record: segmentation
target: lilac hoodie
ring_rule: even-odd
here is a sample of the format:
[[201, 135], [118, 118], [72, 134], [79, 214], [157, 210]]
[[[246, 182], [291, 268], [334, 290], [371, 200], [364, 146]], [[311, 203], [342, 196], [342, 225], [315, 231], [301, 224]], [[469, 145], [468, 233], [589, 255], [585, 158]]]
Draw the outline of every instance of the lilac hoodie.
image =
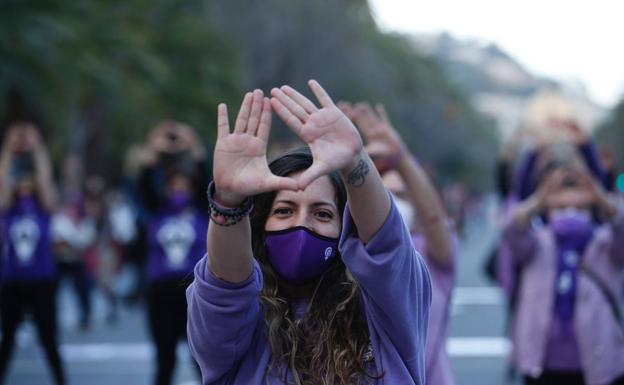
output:
[[442, 264], [433, 258], [427, 247], [425, 238], [420, 234], [413, 234], [413, 243], [415, 248], [424, 258], [431, 276], [432, 292], [432, 300], [430, 310], [426, 349], [425, 365], [427, 377], [427, 385], [454, 385], [450, 359], [446, 350], [447, 332], [450, 315], [450, 305], [455, 279], [455, 270], [457, 254], [457, 238], [453, 233], [452, 246], [452, 256], [450, 264]]
[[[523, 261], [524, 266], [520, 279], [522, 283], [519, 288], [517, 308], [512, 327], [513, 359], [519, 370], [526, 375], [537, 377], [543, 372], [546, 359], [547, 344], [553, 322], [553, 311], [555, 296], [554, 288], [557, 271], [556, 241], [551, 230], [545, 226], [538, 229], [519, 226], [511, 220], [504, 231], [503, 236], [515, 261]], [[605, 296], [594, 282], [581, 271], [579, 273], [573, 324], [583, 372], [587, 385], [606, 385], [624, 374], [624, 334], [613, 313]], [[584, 252], [583, 260], [606, 284], [621, 304], [624, 300], [622, 291], [624, 262], [624, 217], [620, 214], [616, 219], [597, 228], [592, 239]]]
[[[344, 213], [342, 233], [339, 248], [344, 262], [359, 284], [362, 292], [363, 305], [368, 326], [376, 371], [383, 374], [382, 379], [369, 381], [374, 384], [425, 384], [424, 359], [428, 315], [431, 298], [431, 287], [429, 275], [421, 256], [413, 249], [410, 235], [393, 203], [387, 219], [376, 235], [365, 246], [357, 236], [356, 229], [347, 206]], [[275, 373], [267, 371], [271, 356], [259, 296], [263, 283], [262, 273], [255, 260], [253, 273], [246, 281], [236, 284], [229, 283], [216, 278], [207, 268], [207, 255], [195, 267], [195, 282], [187, 289], [188, 311], [188, 337], [192, 353], [201, 368], [203, 384], [234, 384], [239, 385], [282, 384], [281, 380]]]

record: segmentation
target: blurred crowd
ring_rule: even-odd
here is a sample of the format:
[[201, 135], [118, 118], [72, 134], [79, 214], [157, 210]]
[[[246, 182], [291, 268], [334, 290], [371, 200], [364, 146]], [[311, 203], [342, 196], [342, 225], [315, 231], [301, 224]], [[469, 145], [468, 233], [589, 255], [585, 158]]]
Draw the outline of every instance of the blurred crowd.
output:
[[[186, 337], [187, 309], [185, 290], [192, 280], [192, 268], [205, 253], [208, 218], [206, 187], [211, 179], [208, 154], [193, 129], [177, 121], [162, 121], [148, 133], [145, 141], [128, 149], [122, 185], [111, 187], [101, 175], [88, 175], [79, 156], [67, 153], [56, 178], [40, 128], [28, 121], [15, 121], [7, 128], [0, 154], [0, 196], [2, 259], [0, 278], [0, 317], [2, 336], [0, 351], [0, 383], [15, 348], [16, 330], [28, 316], [35, 324], [56, 384], [66, 383], [57, 334], [56, 292], [59, 282], [69, 282], [79, 313], [78, 328], [88, 332], [93, 326], [93, 292], [98, 289], [107, 301], [106, 321], [112, 325], [118, 321], [120, 305], [144, 304], [157, 359], [156, 384], [170, 384], [174, 368], [176, 343]], [[498, 283], [508, 298], [508, 334], [513, 345], [508, 367], [510, 380], [519, 375], [528, 384], [580, 384], [603, 385], [624, 383], [624, 330], [621, 310], [624, 294], [624, 223], [615, 187], [616, 171], [609, 151], [598, 152], [590, 134], [580, 127], [572, 111], [545, 107], [546, 112], [530, 125], [520, 126], [502, 147], [495, 184], [502, 199], [498, 221], [500, 236], [486, 266], [488, 274]], [[458, 239], [467, 215], [468, 194], [461, 184], [450, 185], [439, 194], [430, 184], [428, 175], [436, 173], [414, 161], [412, 174], [402, 174], [390, 151], [376, 164], [388, 189], [394, 193], [405, 222], [415, 235], [414, 244], [426, 257], [433, 281], [433, 355], [442, 354], [441, 362], [427, 364], [432, 375], [431, 384], [453, 384], [444, 344], [454, 281]], [[341, 109], [373, 142], [392, 128], [383, 108], [373, 112], [370, 106], [342, 104]], [[445, 220], [429, 226], [426, 219], [444, 212]], [[394, 156], [405, 150], [399, 139]], [[376, 152], [389, 150], [371, 148], [373, 160]], [[439, 198], [445, 204], [435, 211]]]
[[0, 156], [0, 203], [2, 215], [2, 258], [0, 281], [2, 340], [0, 351], [0, 382], [5, 375], [15, 344], [16, 332], [22, 321], [30, 318], [34, 322], [56, 383], [66, 382], [61, 358], [58, 351], [56, 297], [59, 284], [67, 283], [74, 294], [76, 306], [79, 310], [78, 329], [87, 332], [93, 327], [93, 291], [98, 290], [106, 300], [106, 323], [116, 325], [120, 305], [147, 304], [148, 325], [157, 351], [158, 369], [156, 384], [168, 384], [173, 371], [177, 341], [186, 335], [186, 310], [185, 289], [191, 279], [188, 273], [205, 251], [206, 230], [208, 225], [205, 192], [209, 177], [205, 151], [192, 128], [174, 121], [163, 121], [150, 131], [146, 141], [128, 150], [125, 178], [120, 187], [109, 186], [101, 175], [86, 175], [85, 166], [77, 155], [69, 154], [63, 159], [58, 178], [54, 178], [51, 159], [39, 128], [29, 121], [15, 121], [7, 128]]

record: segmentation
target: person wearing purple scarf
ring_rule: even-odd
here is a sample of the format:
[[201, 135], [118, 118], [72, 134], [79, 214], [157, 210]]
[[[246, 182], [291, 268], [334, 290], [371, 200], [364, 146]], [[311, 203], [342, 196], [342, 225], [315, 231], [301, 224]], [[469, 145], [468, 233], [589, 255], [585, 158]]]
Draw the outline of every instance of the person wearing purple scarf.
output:
[[0, 231], [2, 235], [2, 252], [0, 284], [0, 313], [2, 329], [2, 341], [0, 345], [0, 383], [4, 382], [9, 362], [14, 348], [16, 332], [26, 313], [31, 313], [56, 384], [65, 384], [65, 376], [58, 349], [56, 317], [55, 290], [56, 267], [52, 258], [52, 246], [50, 236], [50, 218], [55, 202], [49, 157], [36, 129], [31, 122], [18, 122], [10, 126], [0, 154]]
[[368, 103], [358, 103], [354, 107], [344, 102], [340, 107], [354, 122], [364, 135], [367, 141], [367, 151], [382, 176], [384, 184], [392, 193], [398, 209], [412, 235], [415, 248], [423, 256], [431, 275], [432, 287], [432, 300], [430, 312], [425, 361], [428, 385], [454, 385], [450, 359], [446, 351], [447, 327], [450, 316], [451, 296], [454, 284], [456, 257], [456, 240], [438, 193], [426, 173], [410, 153], [399, 134], [394, 128], [382, 105], [376, 105], [376, 113]]
[[517, 369], [523, 374], [527, 385], [538, 384], [595, 385], [624, 384], [624, 330], [617, 305], [622, 302], [622, 267], [624, 263], [624, 218], [578, 156], [560, 159], [544, 166], [536, 192], [517, 206], [503, 234], [515, 263], [521, 263], [523, 267], [519, 282], [517, 305], [512, 324], [513, 351], [512, 356]]
[[[290, 87], [273, 88], [270, 101], [259, 89], [245, 96], [232, 133], [230, 129], [225, 105], [219, 105], [217, 141], [214, 154], [214, 181], [208, 189], [212, 223], [208, 230], [207, 255], [195, 266], [195, 279], [187, 291], [189, 308], [188, 335], [192, 353], [202, 369], [202, 384], [331, 384], [425, 384], [425, 345], [431, 293], [430, 278], [422, 258], [413, 247], [410, 234], [371, 160], [365, 151], [358, 131], [315, 80], [308, 83], [320, 103], [321, 108]], [[266, 152], [272, 108], [310, 148], [292, 151], [267, 163]]]
[[179, 340], [186, 337], [187, 310], [185, 292], [192, 278], [193, 269], [205, 250], [208, 216], [196, 205], [193, 193], [192, 173], [179, 170], [170, 172], [166, 179], [166, 201], [161, 208], [150, 216], [147, 232], [147, 262], [146, 266], [147, 288], [147, 302], [149, 325], [156, 352], [157, 368], [154, 385], [167, 385], [171, 383], [176, 361], [176, 348]]

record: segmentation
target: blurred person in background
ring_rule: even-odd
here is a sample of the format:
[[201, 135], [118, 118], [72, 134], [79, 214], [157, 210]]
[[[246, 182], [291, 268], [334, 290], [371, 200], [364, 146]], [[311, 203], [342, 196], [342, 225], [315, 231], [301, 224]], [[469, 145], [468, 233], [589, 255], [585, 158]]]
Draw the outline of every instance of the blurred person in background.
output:
[[[145, 144], [137, 149], [132, 155], [131, 166], [136, 171], [135, 188], [135, 204], [138, 214], [138, 247], [134, 249], [143, 259], [139, 261], [141, 273], [145, 271], [144, 267], [148, 244], [147, 237], [147, 229], [149, 221], [154, 214], [169, 205], [169, 201], [166, 178], [179, 170], [183, 170], [190, 179], [190, 193], [196, 206], [206, 212], [208, 208], [205, 198], [209, 177], [209, 172], [207, 167], [205, 150], [191, 127], [181, 123], [165, 119], [152, 129]], [[145, 284], [145, 277], [142, 273], [139, 280], [138, 290], [143, 291]]]
[[545, 132], [535, 136], [536, 146], [525, 154], [516, 171], [513, 182], [511, 193], [514, 200], [524, 200], [536, 190], [536, 169], [540, 169], [554, 157], [556, 157], [562, 144], [565, 152], [568, 143], [574, 146], [594, 178], [606, 189], [610, 191], [608, 176], [603, 165], [599, 154], [591, 137], [581, 128], [573, 117], [559, 119], [550, 117], [543, 127]]
[[[543, 169], [545, 165], [562, 156], [566, 156], [574, 152], [578, 155], [589, 171], [591, 176], [604, 187], [608, 189], [608, 178], [594, 145], [590, 136], [581, 129], [572, 117], [561, 119], [550, 117], [544, 117], [542, 125], [542, 132], [533, 132], [534, 147], [521, 156], [513, 175], [511, 188], [507, 196], [503, 199], [500, 218], [501, 223], [507, 223], [514, 209], [520, 201], [524, 200], [535, 192], [537, 181], [539, 174], [537, 170]], [[517, 284], [522, 266], [515, 264], [510, 255], [507, 243], [502, 237], [497, 244], [496, 258], [494, 262], [494, 271], [496, 279], [510, 300], [509, 309], [513, 313], [515, 306]]]
[[3, 243], [2, 256], [2, 277], [0, 277], [0, 310], [2, 334], [2, 341], [0, 347], [0, 383], [4, 380], [15, 343], [16, 330], [28, 312], [31, 314], [36, 325], [37, 331], [56, 384], [65, 384], [64, 370], [58, 349], [55, 295], [56, 291], [55, 281], [57, 272], [52, 255], [52, 245], [50, 233], [50, 223], [56, 200], [52, 178], [51, 165], [46, 149], [35, 126], [25, 120], [11, 125], [7, 131], [0, 156], [0, 212]]
[[85, 250], [96, 241], [98, 234], [94, 219], [85, 212], [82, 170], [82, 163], [78, 157], [70, 155], [65, 160], [62, 174], [61, 197], [61, 204], [52, 217], [51, 231], [54, 248], [54, 256], [58, 266], [61, 280], [66, 277], [72, 281], [74, 291], [78, 300], [80, 317], [79, 324], [81, 330], [87, 330], [91, 323], [91, 295], [93, 278], [88, 269], [83, 258]]
[[137, 197], [143, 205], [140, 207], [143, 225], [145, 254], [146, 258], [144, 272], [150, 331], [156, 348], [157, 362], [156, 385], [167, 385], [171, 383], [176, 357], [176, 347], [179, 340], [186, 337], [187, 308], [185, 290], [192, 280], [192, 270], [195, 264], [204, 253], [208, 221], [205, 195], [207, 187], [208, 176], [204, 148], [190, 127], [174, 121], [163, 121], [153, 129], [143, 150], [139, 155], [139, 170], [137, 178]]
[[91, 175], [86, 178], [84, 185], [84, 199], [83, 203], [85, 216], [89, 221], [97, 234], [82, 253], [82, 259], [90, 276], [94, 278], [107, 303], [106, 321], [110, 326], [116, 322], [118, 315], [118, 296], [113, 286], [121, 269], [121, 256], [112, 234], [112, 225], [109, 214], [109, 194], [106, 183], [102, 177], [97, 175]]
[[206, 153], [202, 144], [191, 127], [181, 123], [167, 120], [160, 123], [150, 132], [148, 139], [142, 150], [138, 160], [137, 192], [143, 205], [143, 209], [148, 212], [153, 212], [165, 205], [168, 199], [165, 178], [170, 171], [182, 167], [188, 170], [192, 170], [192, 188], [191, 193], [197, 204], [207, 209], [207, 205], [204, 198], [209, 178], [209, 172], [206, 162]]
[[118, 300], [132, 301], [139, 290], [140, 263], [141, 258], [136, 255], [137, 250], [143, 250], [140, 244], [137, 211], [127, 190], [123, 188], [111, 191], [107, 200], [108, 204], [107, 219], [110, 241], [115, 258], [109, 258], [107, 265], [115, 270], [105, 270], [113, 274], [106, 274], [101, 278], [107, 281], [104, 285], [111, 291], [111, 295], [115, 301], [115, 312], [109, 319], [109, 323], [115, 323], [117, 316]]
[[503, 232], [503, 242], [507, 245], [509, 257], [498, 262], [521, 266], [517, 275], [515, 308], [512, 314], [513, 363], [524, 377], [527, 385], [537, 384], [596, 385], [624, 384], [624, 328], [619, 308], [622, 298], [624, 255], [624, 217], [606, 193], [600, 180], [574, 145], [558, 145], [558, 151], [550, 153], [547, 163], [541, 166], [535, 182], [536, 190], [522, 200], [511, 210], [509, 220]]
[[192, 279], [192, 272], [194, 267], [204, 253], [206, 245], [206, 236], [208, 225], [207, 211], [200, 207], [195, 200], [192, 173], [181, 169], [171, 169], [166, 177], [166, 202], [161, 208], [151, 215], [148, 226], [147, 287], [147, 300], [150, 330], [157, 354], [157, 372], [154, 385], [167, 385], [171, 383], [175, 365], [177, 344], [180, 339], [186, 339], [187, 307], [185, 292]]
[[[562, 96], [550, 93], [537, 93], [533, 100], [529, 103], [523, 123], [513, 136], [523, 139], [518, 145], [521, 151], [515, 157], [515, 164], [511, 172], [511, 185], [506, 196], [503, 196], [499, 218], [499, 227], [503, 228], [511, 219], [516, 206], [535, 192], [540, 170], [557, 159], [575, 154], [589, 171], [592, 178], [606, 188], [608, 184], [606, 174], [591, 137], [579, 126], [573, 108]], [[512, 255], [511, 247], [503, 235], [497, 242], [494, 258], [488, 266], [508, 299], [508, 318], [511, 322], [515, 317], [521, 279], [524, 264]], [[509, 380], [514, 382], [515, 372], [513, 365], [514, 357], [510, 357]], [[514, 325], [509, 324], [510, 332]]]
[[366, 150], [382, 176], [383, 182], [393, 195], [398, 209], [404, 221], [412, 234], [414, 247], [424, 258], [431, 275], [432, 294], [425, 361], [427, 384], [434, 385], [454, 385], [450, 360], [446, 350], [447, 328], [450, 315], [451, 296], [454, 284], [457, 251], [455, 235], [438, 193], [424, 170], [419, 165], [390, 121], [382, 105], [377, 106], [377, 114], [368, 103], [357, 103], [354, 108], [344, 102], [340, 107], [355, 123], [362, 133], [367, 142]]

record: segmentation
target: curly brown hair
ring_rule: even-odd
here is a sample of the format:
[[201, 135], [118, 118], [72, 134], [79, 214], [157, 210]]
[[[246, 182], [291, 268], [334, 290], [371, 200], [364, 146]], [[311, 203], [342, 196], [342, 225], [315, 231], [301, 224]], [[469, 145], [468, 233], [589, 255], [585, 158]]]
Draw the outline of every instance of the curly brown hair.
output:
[[[291, 287], [280, 278], [266, 258], [265, 239], [265, 225], [277, 192], [259, 194], [254, 199], [255, 209], [251, 216], [253, 250], [263, 272], [264, 284], [260, 298], [262, 304], [268, 339], [272, 353], [272, 359], [267, 374], [276, 369], [284, 383], [288, 383], [288, 372], [292, 375], [295, 385], [347, 385], [360, 383], [366, 378], [379, 378], [382, 376], [369, 373], [366, 366], [366, 357], [370, 347], [368, 327], [364, 315], [358, 284], [339, 257], [315, 284], [314, 293], [308, 305], [308, 310], [301, 318], [297, 318]], [[312, 156], [306, 148], [292, 151], [274, 160], [269, 166], [274, 175], [285, 176], [304, 170], [312, 164]], [[338, 173], [328, 175], [335, 190], [338, 209], [341, 214], [346, 204], [346, 191]]]

